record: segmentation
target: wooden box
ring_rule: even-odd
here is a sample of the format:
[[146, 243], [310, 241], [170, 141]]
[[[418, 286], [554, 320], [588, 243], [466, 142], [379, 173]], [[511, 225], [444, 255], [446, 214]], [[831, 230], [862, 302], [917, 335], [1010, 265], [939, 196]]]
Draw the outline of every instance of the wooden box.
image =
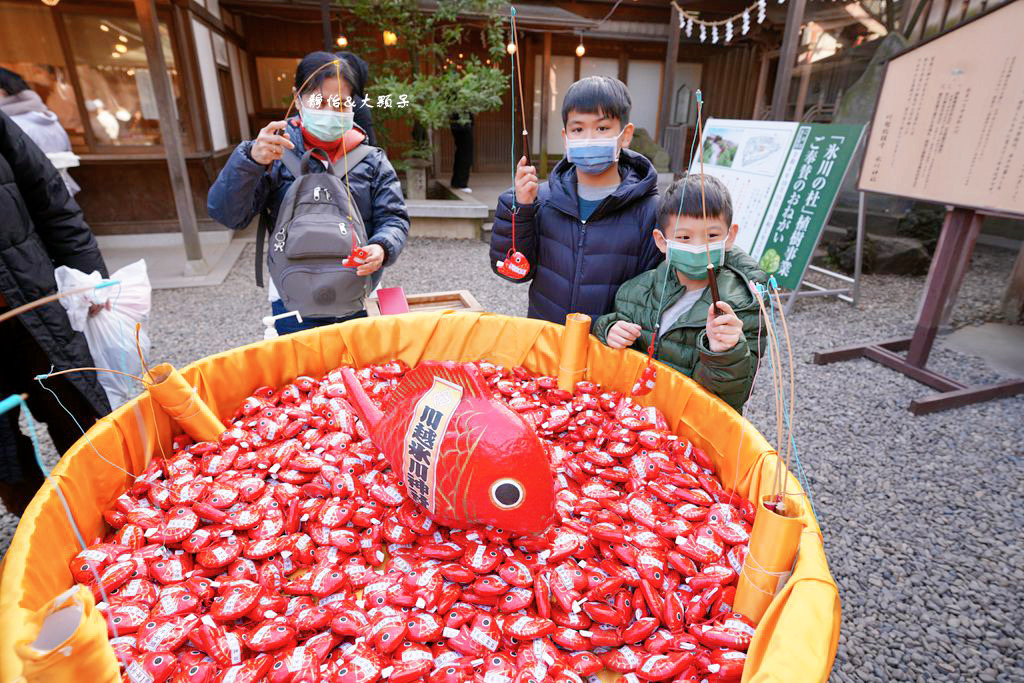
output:
[[[446, 310], [469, 311], [482, 311], [483, 309], [473, 295], [467, 290], [455, 290], [451, 291], [411, 294], [406, 295], [410, 312], [415, 313]], [[377, 296], [371, 296], [365, 300], [366, 308], [369, 316], [381, 316]]]

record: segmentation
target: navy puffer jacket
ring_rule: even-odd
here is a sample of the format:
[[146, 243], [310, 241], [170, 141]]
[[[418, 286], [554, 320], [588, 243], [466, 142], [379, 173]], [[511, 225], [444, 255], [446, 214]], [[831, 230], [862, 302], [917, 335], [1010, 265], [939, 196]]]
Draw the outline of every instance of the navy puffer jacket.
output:
[[[540, 185], [536, 200], [530, 205], [519, 206], [516, 216], [515, 246], [530, 261], [531, 269], [524, 281], [531, 280], [528, 316], [563, 324], [568, 313], [584, 313], [594, 318], [612, 311], [616, 291], [622, 283], [656, 266], [663, 258], [653, 241], [652, 230], [657, 224], [657, 172], [648, 159], [628, 149], [623, 149], [618, 160], [621, 183], [612, 195], [606, 197], [587, 221], [580, 220], [575, 166], [564, 159], [557, 164], [546, 181]], [[512, 209], [514, 190], [510, 189], [499, 198], [491, 240], [490, 261], [496, 273], [496, 262], [503, 259], [512, 246]]]
[[[231, 229], [244, 229], [253, 217], [265, 209], [269, 210], [272, 225], [276, 221], [281, 202], [294, 178], [281, 161], [275, 161], [268, 167], [253, 161], [247, 151], [253, 142], [247, 141], [240, 144], [230, 156], [208, 193], [208, 210], [210, 217]], [[348, 174], [349, 185], [366, 227], [369, 243], [381, 245], [386, 254], [384, 266], [391, 265], [402, 251], [408, 235], [409, 219], [397, 174], [383, 150], [374, 148], [365, 159]], [[301, 157], [305, 151], [305, 142], [294, 119], [286, 130], [295, 148], [295, 153]]]

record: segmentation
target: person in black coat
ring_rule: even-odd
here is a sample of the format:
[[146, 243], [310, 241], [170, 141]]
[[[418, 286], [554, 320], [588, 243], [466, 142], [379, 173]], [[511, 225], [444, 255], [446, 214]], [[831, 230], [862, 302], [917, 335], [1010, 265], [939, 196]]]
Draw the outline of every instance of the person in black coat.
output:
[[[105, 279], [108, 272], [95, 239], [77, 203], [71, 197], [58, 171], [30, 138], [6, 115], [0, 112], [0, 313], [57, 292], [54, 269], [62, 264], [87, 273], [99, 271]], [[93, 372], [78, 372], [43, 380], [50, 393], [33, 378], [40, 373], [94, 365], [85, 337], [72, 329], [62, 304], [56, 300], [0, 323], [0, 347], [6, 352], [0, 367], [0, 398], [25, 392], [33, 417], [46, 423], [54, 444], [60, 453], [65, 452], [81, 435], [97, 419], [110, 411], [108, 400]], [[18, 408], [0, 415], [0, 498], [11, 512], [19, 516], [45, 479], [35, 460], [31, 440], [19, 431]]]
[[363, 103], [366, 99], [366, 91], [369, 75], [368, 63], [360, 57], [349, 51], [342, 51], [334, 54], [343, 60], [351, 69], [353, 76], [352, 88], [355, 105], [353, 109], [354, 115], [354, 123], [365, 133], [367, 143], [372, 146], [377, 146], [376, 138], [372, 118], [372, 104], [364, 107]]
[[468, 185], [473, 161], [473, 134], [474, 118], [472, 114], [467, 114], [465, 118], [453, 113], [450, 118], [450, 127], [454, 142], [454, 154], [451, 184], [453, 188], [461, 189], [472, 192]]

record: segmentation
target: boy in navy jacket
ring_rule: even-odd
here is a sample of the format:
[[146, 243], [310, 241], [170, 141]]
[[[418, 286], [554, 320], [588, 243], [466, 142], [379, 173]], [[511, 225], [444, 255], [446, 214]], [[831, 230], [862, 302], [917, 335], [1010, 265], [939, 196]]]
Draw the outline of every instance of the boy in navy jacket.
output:
[[[566, 92], [562, 108], [563, 132], [566, 154], [543, 183], [539, 182], [535, 167], [527, 165], [525, 157], [518, 161], [514, 187], [499, 197], [491, 239], [490, 260], [495, 273], [514, 282], [530, 281], [528, 316], [564, 324], [566, 314], [577, 312], [596, 317], [612, 311], [616, 291], [623, 282], [657, 266], [663, 257], [651, 237], [657, 220], [657, 174], [649, 159], [627, 149], [635, 127], [629, 121], [631, 98], [624, 84], [616, 79], [595, 75], [576, 82]], [[513, 244], [530, 264], [525, 276], [519, 280], [503, 275], [497, 266], [513, 252]], [[516, 216], [513, 236], [513, 210]]]

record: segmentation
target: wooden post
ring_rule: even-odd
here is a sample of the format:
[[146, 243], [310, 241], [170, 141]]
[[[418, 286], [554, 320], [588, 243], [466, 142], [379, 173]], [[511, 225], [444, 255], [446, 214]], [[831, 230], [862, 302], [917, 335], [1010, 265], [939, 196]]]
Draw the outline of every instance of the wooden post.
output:
[[769, 52], [764, 52], [761, 57], [758, 79], [756, 90], [753, 118], [757, 121], [761, 119], [765, 109], [765, 104], [764, 100], [770, 63], [772, 54]]
[[802, 119], [805, 110], [807, 94], [809, 88], [809, 84], [811, 72], [811, 63], [800, 64], [800, 82], [797, 99], [794, 120], [799, 121]]
[[791, 0], [788, 4], [786, 23], [782, 46], [781, 46], [772, 103], [772, 119], [777, 120], [785, 120], [790, 86], [797, 47], [801, 32], [801, 27], [806, 0]]
[[664, 67], [656, 136], [655, 139], [658, 144], [664, 145], [665, 130], [670, 118], [674, 91], [674, 84], [675, 68], [678, 56], [680, 37], [680, 29], [679, 25], [680, 15], [677, 6], [673, 2], [671, 12], [670, 27], [670, 33], [666, 47], [666, 53]]
[[552, 37], [550, 31], [545, 31], [543, 35], [543, 51], [541, 75], [541, 93], [539, 107], [539, 140], [540, 160], [539, 177], [544, 178], [548, 173], [548, 155], [547, 144], [551, 93], [550, 80]]
[[324, 50], [328, 52], [333, 52], [334, 46], [334, 42], [332, 38], [331, 22], [330, 17], [330, 4], [331, 0], [320, 0], [320, 14], [323, 33], [324, 46]]
[[1002, 302], [1002, 309], [1008, 324], [1016, 324], [1024, 315], [1024, 244], [1021, 249], [1015, 262]]
[[198, 234], [198, 227], [178, 121], [178, 117], [170, 78], [161, 46], [155, 0], [134, 0], [136, 12], [141, 31], [158, 111], [161, 137], [167, 158], [168, 169], [186, 253], [185, 275], [206, 275], [209, 269], [203, 257]]
[[907, 354], [906, 363], [924, 369], [938, 330], [944, 308], [952, 292], [958, 270], [965, 268], [964, 262], [969, 262], [980, 227], [980, 221], [976, 220], [974, 211], [957, 207], [948, 212], [936, 248], [925, 284], [925, 290], [914, 335]]

